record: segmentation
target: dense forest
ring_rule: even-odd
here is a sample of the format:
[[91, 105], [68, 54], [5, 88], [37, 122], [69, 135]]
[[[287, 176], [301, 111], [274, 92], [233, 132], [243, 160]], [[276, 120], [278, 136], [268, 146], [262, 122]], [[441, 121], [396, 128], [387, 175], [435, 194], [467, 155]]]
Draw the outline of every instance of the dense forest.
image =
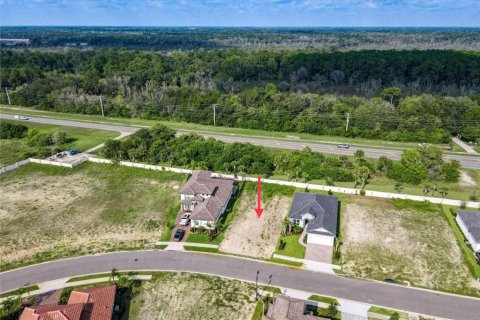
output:
[[[106, 115], [112, 116], [168, 119], [213, 125], [214, 112], [216, 125], [270, 130], [384, 139], [394, 141], [449, 142], [451, 134], [461, 134], [469, 142], [480, 137], [480, 54], [455, 51], [358, 51], [325, 53], [301, 51], [275, 51], [203, 50], [164, 53], [113, 49], [91, 51], [75, 50], [60, 52], [4, 50], [0, 51], [2, 62], [0, 78], [2, 87], [8, 88], [0, 93], [1, 103], [36, 107], [47, 110], [93, 114], [100, 114], [102, 105]], [[349, 120], [348, 131], [346, 127], [347, 116]]]
[[[93, 48], [122, 48], [156, 50], [184, 50], [199, 49], [240, 48], [252, 50], [293, 49], [310, 49], [326, 51], [375, 49], [453, 49], [480, 50], [480, 29], [476, 28], [232, 28], [210, 27], [195, 28], [183, 27], [69, 27], [2, 27], [1, 37], [5, 39], [29, 39], [28, 45], [17, 43], [16, 47], [39, 48], [61, 48], [70, 47]], [[9, 42], [10, 45], [17, 42]]]

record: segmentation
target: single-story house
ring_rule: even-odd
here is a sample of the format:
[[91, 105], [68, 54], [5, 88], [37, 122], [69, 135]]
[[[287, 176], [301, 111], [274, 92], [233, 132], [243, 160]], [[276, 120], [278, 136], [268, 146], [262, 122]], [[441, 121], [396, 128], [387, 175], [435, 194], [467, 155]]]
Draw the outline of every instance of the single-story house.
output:
[[26, 307], [18, 320], [51, 320], [55, 319], [70, 320], [112, 320], [115, 297], [116, 285], [111, 285], [103, 287], [78, 290], [73, 290], [66, 305], [53, 304], [49, 304]]
[[305, 301], [298, 299], [281, 295], [278, 295], [275, 299], [274, 303], [268, 307], [267, 314], [263, 316], [263, 320], [314, 320], [327, 319], [307, 314], [306, 305]]
[[191, 213], [191, 226], [195, 228], [198, 227], [204, 227], [209, 229], [213, 229], [217, 221], [225, 211], [232, 195], [235, 191], [234, 181], [229, 179], [213, 178], [211, 171], [194, 171], [192, 175], [184, 186], [180, 189], [180, 198], [182, 211]]
[[307, 235], [307, 243], [311, 243], [324, 245], [333, 246], [334, 240], [337, 235], [338, 207], [338, 200], [336, 197], [328, 195], [328, 196], [310, 193], [300, 192], [296, 192], [289, 213], [289, 218], [292, 224], [306, 229]]
[[473, 249], [474, 252], [480, 252], [480, 211], [473, 211], [459, 210], [457, 213], [456, 220], [460, 228]]

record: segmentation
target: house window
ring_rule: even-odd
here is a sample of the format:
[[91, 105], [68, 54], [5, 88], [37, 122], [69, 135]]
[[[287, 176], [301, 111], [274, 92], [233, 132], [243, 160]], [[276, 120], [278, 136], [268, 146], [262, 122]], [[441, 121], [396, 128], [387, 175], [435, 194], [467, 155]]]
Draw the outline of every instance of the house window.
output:
[[294, 219], [293, 222], [294, 225], [300, 225], [301, 220], [299, 219]]

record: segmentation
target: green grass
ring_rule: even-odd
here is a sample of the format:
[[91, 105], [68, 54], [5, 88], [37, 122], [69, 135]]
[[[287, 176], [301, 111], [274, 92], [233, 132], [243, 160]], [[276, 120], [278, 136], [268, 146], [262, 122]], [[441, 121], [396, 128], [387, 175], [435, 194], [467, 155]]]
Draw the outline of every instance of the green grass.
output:
[[456, 210], [456, 208], [443, 205], [442, 210], [444, 216], [448, 222], [454, 234], [458, 244], [463, 254], [464, 260], [468, 267], [474, 278], [480, 279], [480, 266], [476, 260], [475, 255], [473, 251], [465, 242], [465, 238], [456, 221], [454, 216], [451, 213], [449, 209], [452, 208]]
[[[102, 122], [117, 124], [132, 125], [151, 126], [156, 123], [161, 123], [174, 129], [199, 133], [210, 133], [242, 136], [260, 138], [275, 138], [280, 140], [313, 142], [320, 143], [329, 143], [333, 144], [342, 143], [348, 143], [353, 146], [364, 147], [371, 147], [396, 149], [411, 148], [415, 148], [418, 143], [412, 142], [399, 142], [378, 140], [359, 138], [352, 138], [298, 133], [280, 132], [238, 128], [203, 125], [191, 123], [181, 122], [124, 118], [103, 117], [99, 115], [89, 115], [43, 111], [35, 110], [31, 108], [11, 107], [0, 104], [0, 112], [5, 113], [48, 117], [81, 121]], [[459, 148], [455, 148], [455, 151], [463, 151]]]
[[318, 307], [316, 310], [316, 315], [320, 317], [325, 317], [334, 320], [341, 320], [341, 313], [340, 311], [336, 311], [336, 312], [331, 318], [328, 308], [322, 308]]
[[[169, 232], [167, 217], [171, 211], [178, 212], [179, 199], [178, 189], [186, 180], [187, 175], [161, 171], [156, 171], [112, 165], [104, 165], [87, 162], [72, 169], [45, 165], [30, 164], [0, 176], [0, 183], [2, 187], [2, 205], [6, 207], [0, 231], [0, 247], [4, 253], [2, 257], [2, 270], [55, 259], [94, 253], [151, 248], [163, 232]], [[33, 224], [42, 226], [42, 233], [32, 230], [26, 230], [23, 226]], [[17, 197], [18, 190], [22, 190], [22, 198]], [[17, 234], [22, 234], [21, 240]]]
[[154, 249], [155, 248], [157, 250], [163, 250], [169, 245], [155, 245]]
[[[61, 126], [32, 123], [24, 121], [20, 122], [30, 129], [35, 129], [45, 133], [52, 133], [56, 131], [65, 131], [71, 140], [65, 147], [66, 150], [74, 148], [80, 151], [84, 151], [105, 142], [107, 139], [116, 137], [120, 134], [117, 132], [93, 129], [80, 128]], [[39, 149], [35, 147], [31, 147], [27, 145], [27, 139], [23, 138], [24, 139], [0, 139], [0, 166], [3, 166], [17, 162], [22, 160], [29, 156], [35, 156]]]
[[179, 203], [173, 207], [169, 209], [168, 213], [165, 219], [164, 227], [164, 231], [162, 233], [160, 240], [163, 241], [170, 241], [172, 233], [174, 227], [176, 222], [176, 218], [180, 209], [180, 205]]
[[[108, 277], [112, 276], [111, 275], [110, 271], [106, 273], [102, 273], [86, 275], [74, 277], [70, 278], [67, 282], [68, 283], [81, 281], [95, 279]], [[154, 272], [146, 271], [129, 271], [127, 272], [119, 272], [119, 274], [123, 276], [140, 275], [152, 275], [153, 273]]]
[[276, 258], [272, 258], [265, 260], [266, 261], [279, 264], [295, 267], [299, 267], [303, 265], [303, 263], [299, 262], [295, 262], [293, 261]]
[[400, 319], [409, 319], [409, 317], [408, 313], [402, 312], [397, 311], [383, 308], [374, 306], [373, 306], [367, 311], [379, 314], [388, 316], [392, 316], [394, 313], [398, 313], [400, 317]]
[[333, 298], [320, 296], [316, 295], [312, 295], [306, 300], [308, 300], [325, 303], [330, 304], [334, 303], [335, 304], [339, 305], [338, 300]]
[[217, 248], [208, 248], [204, 247], [188, 246], [184, 246], [184, 249], [188, 251], [204, 252], [207, 253], [219, 253], [219, 249]]
[[33, 286], [29, 286], [20, 288], [6, 292], [0, 294], [0, 298], [4, 298], [12, 296], [17, 296], [34, 291], [39, 289], [39, 286], [37, 285], [31, 285]]
[[254, 312], [252, 316], [251, 320], [261, 320], [263, 319], [264, 303], [262, 300], [263, 299], [259, 299], [255, 307]]
[[187, 238], [186, 242], [195, 243], [215, 244], [219, 244], [221, 241], [223, 237], [216, 236], [216, 237], [211, 240], [209, 238], [208, 234], [204, 233], [196, 233], [190, 232]]
[[[289, 235], [280, 237], [279, 241], [278, 241], [275, 253], [279, 255], [283, 255], [301, 259], [303, 259], [305, 255], [305, 247], [299, 244], [300, 234], [291, 234], [293, 235]], [[280, 241], [282, 241], [282, 240], [286, 242], [286, 245], [283, 251], [279, 249], [280, 245]]]

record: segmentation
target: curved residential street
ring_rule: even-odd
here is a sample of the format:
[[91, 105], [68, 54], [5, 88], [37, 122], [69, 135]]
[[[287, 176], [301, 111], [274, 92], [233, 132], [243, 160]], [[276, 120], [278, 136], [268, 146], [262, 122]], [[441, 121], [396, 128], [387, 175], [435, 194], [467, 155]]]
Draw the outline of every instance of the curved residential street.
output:
[[123, 270], [163, 270], [197, 272], [250, 281], [255, 281], [256, 271], [260, 271], [259, 281], [267, 284], [269, 275], [273, 275], [272, 285], [357, 301], [382, 306], [451, 319], [478, 320], [480, 313], [480, 299], [452, 295], [410, 288], [392, 284], [354, 279], [323, 273], [319, 273], [248, 259], [229, 256], [175, 251], [133, 251], [102, 254], [54, 261], [0, 273], [0, 292], [8, 291], [22, 286], [91, 273], [108, 272], [114, 267]]
[[[199, 132], [199, 134], [205, 137], [211, 137], [229, 143], [237, 142], [250, 143], [260, 146], [293, 150], [302, 150], [307, 146], [314, 151], [330, 154], [343, 155], [353, 155], [357, 149], [362, 149], [365, 153], [366, 157], [376, 159], [385, 156], [394, 160], [399, 160], [402, 154], [402, 150], [372, 148], [366, 147], [358, 148], [353, 146], [348, 149], [338, 149], [335, 144], [325, 144], [301, 141], [289, 141], [280, 139], [264, 138], [260, 138], [232, 135], [224, 135], [220, 134]], [[46, 124], [95, 129], [115, 131], [126, 133], [132, 133], [138, 130], [141, 126], [118, 125], [107, 123], [65, 120], [53, 118], [29, 116], [29, 122], [43, 123]], [[480, 169], [480, 156], [456, 154], [448, 154], [444, 157], [449, 160], [458, 160], [464, 168], [473, 169]], [[9, 119], [14, 120], [14, 115], [0, 113], [0, 119]], [[188, 133], [180, 130], [176, 133], [181, 134]]]

